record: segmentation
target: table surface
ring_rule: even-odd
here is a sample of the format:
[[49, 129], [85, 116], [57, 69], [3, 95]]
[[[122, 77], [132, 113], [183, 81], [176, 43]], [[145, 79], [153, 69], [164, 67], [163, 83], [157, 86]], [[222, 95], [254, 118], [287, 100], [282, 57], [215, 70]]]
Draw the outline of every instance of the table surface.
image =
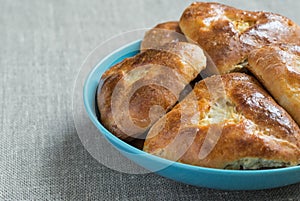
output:
[[[49, 1], [38, 0], [24, 1], [10, 1], [0, 0], [0, 99], [0, 200], [158, 200], [300, 200], [300, 184], [275, 189], [256, 191], [225, 191], [194, 187], [169, 180], [154, 174], [132, 175], [112, 170], [97, 162], [84, 148], [76, 132], [72, 114], [72, 92], [76, 77], [82, 63], [86, 57], [98, 44], [115, 35], [131, 30], [151, 27], [160, 22], [171, 20], [178, 20], [182, 12], [192, 1], [142, 0], [112, 1], [96, 0], [87, 1], [81, 0], [75, 1], [69, 0], [61, 1], [57, 0]], [[289, 0], [249, 1], [233, 0], [235, 1], [219, 1], [230, 5], [245, 9], [270, 11], [283, 14], [300, 24], [299, 6], [300, 1]]]

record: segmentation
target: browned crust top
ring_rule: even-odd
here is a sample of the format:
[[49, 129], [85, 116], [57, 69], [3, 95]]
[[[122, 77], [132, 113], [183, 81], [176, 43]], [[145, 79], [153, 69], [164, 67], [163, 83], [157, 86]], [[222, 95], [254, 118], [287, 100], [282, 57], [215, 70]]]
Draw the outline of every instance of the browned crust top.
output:
[[140, 47], [141, 51], [143, 51], [147, 49], [156, 49], [168, 43], [173, 42], [185, 42], [187, 41], [185, 37], [180, 29], [178, 21], [170, 21], [168, 22], [160, 23], [153, 28], [146, 32]]
[[[205, 68], [205, 57], [202, 51], [197, 45], [182, 42], [180, 43], [173, 43], [167, 44], [159, 49], [149, 49], [131, 58], [128, 58], [117, 64], [105, 72], [101, 78], [99, 87], [97, 93], [97, 103], [101, 117], [101, 121], [105, 127], [118, 137], [127, 141], [142, 134], [166, 111], [170, 110], [177, 101], [181, 92], [188, 83], [195, 78], [202, 69]], [[155, 108], [152, 106], [160, 106]]]
[[235, 70], [236, 66], [246, 60], [250, 51], [261, 46], [273, 43], [300, 43], [300, 30], [298, 25], [297, 25], [289, 19], [281, 15], [268, 12], [259, 12], [245, 11], [221, 4], [217, 3], [196, 2], [190, 5], [183, 13], [180, 20], [180, 27], [182, 31], [188, 39], [197, 42], [211, 57], [219, 69], [220, 73], [226, 73]]
[[263, 47], [259, 49], [253, 50], [249, 55], [249, 64], [248, 68], [266, 88], [270, 93], [277, 101], [281, 106], [287, 110], [300, 126], [300, 116], [299, 112], [300, 102], [300, 47], [295, 45], [280, 44], [276, 46], [272, 45]]
[[[258, 83], [254, 78], [245, 74], [237, 73], [223, 75], [222, 77], [214, 76], [207, 78], [196, 85], [192, 93], [172, 110], [156, 123], [150, 130], [144, 145], [145, 151], [165, 158], [185, 163], [201, 166], [217, 168], [224, 168], [238, 160], [244, 158], [258, 158], [273, 161], [279, 161], [289, 163], [294, 165], [299, 164], [300, 158], [300, 152], [299, 148], [300, 142], [300, 131], [298, 126], [284, 109], [279, 106]], [[223, 119], [218, 122], [205, 123], [205, 118], [209, 117], [210, 111], [222, 98], [226, 101], [225, 105], [233, 106], [235, 109], [234, 114]], [[205, 149], [209, 149], [209, 144], [213, 145], [215, 142], [216, 144], [207, 156], [203, 158], [198, 158], [202, 145]], [[225, 94], [219, 96], [211, 95], [210, 91], [219, 91], [220, 81], [221, 80], [225, 89]], [[214, 132], [208, 134], [209, 128]], [[221, 129], [221, 135], [217, 136]], [[206, 139], [206, 145], [203, 144]]]

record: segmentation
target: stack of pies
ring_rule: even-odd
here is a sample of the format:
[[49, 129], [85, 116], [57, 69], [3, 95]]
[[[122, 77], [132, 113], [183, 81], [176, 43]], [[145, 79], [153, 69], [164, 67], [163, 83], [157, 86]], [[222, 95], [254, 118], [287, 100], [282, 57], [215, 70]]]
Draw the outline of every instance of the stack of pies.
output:
[[251, 169], [274, 168], [300, 165], [300, 45], [300, 27], [288, 18], [275, 13], [246, 11], [216, 3], [195, 2], [185, 9], [179, 21], [161, 23], [146, 33], [141, 45], [141, 53], [126, 59], [106, 71], [100, 79], [97, 95], [97, 103], [101, 122], [112, 134], [129, 143], [134, 140], [144, 138], [143, 151], [171, 160], [198, 166], [225, 169]]

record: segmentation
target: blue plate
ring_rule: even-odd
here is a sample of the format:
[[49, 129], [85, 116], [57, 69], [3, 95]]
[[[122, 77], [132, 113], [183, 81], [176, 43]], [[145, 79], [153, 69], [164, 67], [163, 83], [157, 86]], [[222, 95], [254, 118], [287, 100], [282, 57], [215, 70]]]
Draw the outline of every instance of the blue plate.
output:
[[227, 190], [253, 190], [273, 188], [300, 182], [300, 166], [276, 169], [260, 170], [225, 170], [201, 167], [184, 164], [167, 160], [144, 152], [124, 142], [116, 137], [105, 128], [97, 119], [95, 112], [95, 98], [97, 86], [99, 82], [99, 79], [105, 71], [115, 64], [121, 61], [125, 58], [133, 56], [139, 52], [140, 42], [142, 41], [136, 41], [120, 48], [103, 59], [93, 70], [89, 75], [85, 82], [83, 94], [84, 104], [89, 117], [93, 123], [98, 129], [101, 134], [118, 150], [125, 156], [141, 166], [160, 175], [177, 181], [196, 186]]

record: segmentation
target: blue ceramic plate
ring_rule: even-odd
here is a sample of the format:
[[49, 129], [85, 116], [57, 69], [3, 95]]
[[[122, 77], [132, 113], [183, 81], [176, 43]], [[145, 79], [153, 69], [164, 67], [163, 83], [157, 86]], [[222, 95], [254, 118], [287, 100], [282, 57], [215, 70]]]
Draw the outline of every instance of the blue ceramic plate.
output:
[[139, 52], [140, 41], [136, 41], [120, 48], [103, 59], [93, 70], [89, 75], [85, 82], [83, 94], [85, 108], [91, 120], [98, 129], [101, 134], [118, 150], [124, 155], [139, 165], [162, 176], [181, 182], [201, 187], [204, 187], [227, 190], [252, 190], [265, 189], [279, 187], [295, 183], [300, 182], [300, 166], [276, 169], [260, 170], [225, 170], [201, 167], [189, 165], [171, 161], [146, 153], [122, 141], [109, 132], [97, 119], [95, 112], [95, 98], [97, 86], [99, 82], [99, 79], [105, 71], [115, 64], [121, 61], [125, 58], [133, 56]]

